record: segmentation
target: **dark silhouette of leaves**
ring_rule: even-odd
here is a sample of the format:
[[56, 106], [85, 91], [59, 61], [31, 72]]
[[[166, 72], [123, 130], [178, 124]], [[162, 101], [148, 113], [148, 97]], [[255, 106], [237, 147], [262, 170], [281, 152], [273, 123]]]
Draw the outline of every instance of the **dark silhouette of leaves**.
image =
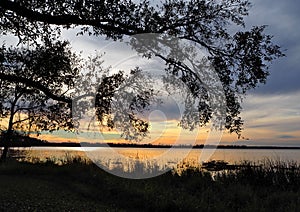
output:
[[[202, 0], [170, 0], [154, 5], [146, 0], [136, 3], [130, 0], [93, 1], [87, 0], [0, 0], [0, 35], [12, 34], [18, 37], [20, 43], [29, 43], [33, 49], [1, 48], [0, 57], [1, 66], [0, 75], [1, 97], [0, 112], [1, 117], [7, 117], [16, 110], [39, 115], [32, 119], [38, 130], [56, 130], [60, 127], [70, 129], [74, 126], [70, 115], [74, 102], [83, 105], [79, 100], [82, 96], [74, 100], [74, 93], [65, 92], [72, 89], [81, 76], [75, 66], [76, 58], [66, 47], [66, 42], [51, 42], [60, 38], [62, 29], [76, 28], [78, 35], [86, 35], [103, 36], [115, 40], [121, 39], [125, 36], [133, 36], [130, 44], [137, 53], [146, 58], [159, 57], [166, 66], [166, 88], [170, 89], [174, 86], [178, 86], [177, 80], [181, 81], [189, 90], [190, 94], [185, 100], [186, 109], [180, 123], [183, 128], [192, 130], [209, 122], [213, 116], [226, 118], [222, 125], [231, 132], [241, 135], [243, 121], [239, 115], [241, 110], [240, 102], [248, 90], [254, 88], [260, 83], [265, 83], [269, 74], [268, 68], [271, 61], [284, 56], [279, 46], [272, 43], [272, 36], [264, 33], [265, 26], [256, 26], [249, 30], [244, 30], [244, 18], [248, 13], [251, 3], [247, 0], [224, 0], [220, 1]], [[132, 74], [126, 75], [122, 72], [111, 75], [94, 76], [92, 72], [75, 90], [85, 96], [95, 95], [96, 115], [103, 127], [121, 127], [124, 131], [123, 136], [128, 139], [141, 138], [138, 134], [145, 135], [150, 124], [138, 117], [137, 113], [147, 108], [155, 96], [155, 92], [150, 86], [135, 90], [134, 95], [124, 88], [123, 93], [129, 96], [117, 113], [111, 117], [114, 100], [122, 89], [124, 79], [129, 82], [137, 70], [132, 70]], [[195, 52], [195, 45], [208, 54], [199, 62]], [[90, 91], [85, 89], [93, 77], [97, 80], [93, 82], [99, 90]], [[213, 68], [216, 76], [202, 71], [204, 66]], [[228, 30], [232, 24], [241, 27], [234, 34]], [[217, 102], [226, 102], [224, 114], [217, 106]], [[183, 46], [179, 41], [189, 41], [192, 45]], [[221, 88], [225, 95], [224, 100], [219, 90], [213, 87]], [[21, 101], [27, 106], [15, 106]], [[147, 34], [146, 38], [142, 36], [134, 36]], [[38, 40], [43, 41], [43, 45]]]

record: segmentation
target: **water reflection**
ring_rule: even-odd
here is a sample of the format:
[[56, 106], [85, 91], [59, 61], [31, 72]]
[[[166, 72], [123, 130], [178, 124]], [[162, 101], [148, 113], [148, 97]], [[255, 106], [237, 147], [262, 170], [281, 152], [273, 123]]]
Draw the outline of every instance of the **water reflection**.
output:
[[[23, 152], [24, 156], [22, 160], [31, 162], [56, 161], [57, 164], [63, 164], [73, 160], [79, 160], [90, 161], [90, 159], [95, 162], [102, 164], [104, 169], [113, 170], [117, 170], [121, 173], [131, 173], [139, 169], [141, 173], [158, 172], [168, 169], [181, 169], [185, 167], [198, 166], [206, 161], [198, 161], [201, 157], [202, 149], [193, 149], [184, 160], [181, 159], [183, 154], [187, 153], [182, 149], [174, 149], [168, 154], [164, 154], [169, 150], [162, 148], [113, 148], [113, 150], [118, 152], [118, 157], [111, 155], [111, 148], [96, 148], [90, 147], [88, 150], [77, 147], [37, 147], [24, 150]], [[238, 163], [245, 160], [257, 162], [267, 159], [286, 161], [294, 161], [300, 163], [300, 150], [282, 150], [278, 149], [274, 150], [256, 149], [217, 149], [210, 159], [211, 160], [222, 160], [230, 163], [231, 164]], [[162, 154], [166, 157], [161, 157]]]

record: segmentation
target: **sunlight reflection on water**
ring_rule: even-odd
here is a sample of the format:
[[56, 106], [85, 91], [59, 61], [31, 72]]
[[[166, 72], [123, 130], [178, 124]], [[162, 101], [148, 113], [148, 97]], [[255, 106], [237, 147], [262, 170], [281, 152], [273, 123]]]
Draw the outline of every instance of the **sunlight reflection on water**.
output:
[[[169, 149], [159, 148], [113, 148], [113, 150], [117, 152], [118, 157], [110, 155], [111, 149], [106, 147], [90, 147], [88, 150], [88, 156], [91, 157], [111, 169], [116, 168], [122, 168], [126, 171], [130, 171], [130, 166], [132, 166], [136, 163], [144, 163], [146, 168], [150, 168], [150, 166], [158, 166], [158, 168], [163, 168], [168, 167], [172, 168], [181, 162], [182, 155], [187, 153], [182, 149], [176, 149], [172, 150], [171, 154], [168, 154], [164, 157], [158, 157], [167, 152]], [[245, 160], [257, 162], [267, 158], [269, 159], [285, 161], [295, 161], [300, 163], [300, 150], [272, 149], [217, 149], [210, 159], [211, 160], [222, 160], [234, 164]], [[35, 147], [28, 149], [26, 157], [31, 158], [38, 158], [41, 160], [45, 160], [50, 158], [54, 158], [58, 159], [66, 157], [76, 157], [74, 156], [86, 157], [87, 148], [73, 147]], [[200, 164], [205, 161], [199, 161], [202, 149], [193, 149], [183, 161], [190, 164]]]

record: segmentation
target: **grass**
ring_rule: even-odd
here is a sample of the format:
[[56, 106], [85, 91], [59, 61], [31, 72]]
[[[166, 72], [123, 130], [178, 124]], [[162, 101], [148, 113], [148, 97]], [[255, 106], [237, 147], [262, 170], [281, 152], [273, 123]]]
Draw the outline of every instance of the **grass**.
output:
[[[171, 171], [154, 178], [139, 180], [133, 180], [120, 178], [107, 173], [83, 158], [67, 156], [60, 165], [52, 158], [42, 162], [31, 163], [12, 160], [0, 164], [0, 211], [298, 211], [300, 206], [300, 166], [293, 162], [285, 162], [266, 160], [258, 164], [245, 162], [233, 166], [218, 162], [211, 162], [209, 171], [203, 167], [191, 166], [182, 163], [179, 167], [186, 167], [179, 172]], [[223, 165], [212, 170], [213, 166]]]

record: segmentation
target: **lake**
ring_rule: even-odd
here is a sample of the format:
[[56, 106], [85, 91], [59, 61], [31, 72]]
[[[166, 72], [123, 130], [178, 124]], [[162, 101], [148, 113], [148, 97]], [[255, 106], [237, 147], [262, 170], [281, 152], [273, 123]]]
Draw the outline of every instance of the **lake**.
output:
[[300, 163], [300, 149], [204, 149], [195, 149], [173, 148], [169, 149], [165, 148], [132, 148], [88, 147], [32, 147], [30, 148], [25, 148], [25, 160], [32, 162], [52, 160], [59, 164], [63, 164], [79, 156], [87, 161], [91, 160], [100, 167], [105, 170], [119, 176], [129, 178], [144, 178], [153, 177], [171, 169], [178, 170], [193, 166], [197, 167], [204, 162], [215, 160], [220, 160], [228, 162], [231, 164], [239, 163], [246, 160], [248, 161], [259, 162], [265, 160], [283, 161], [287, 162], [292, 161]]
[[[86, 156], [94, 160], [107, 161], [105, 162], [111, 161], [112, 162], [116, 161], [120, 162], [128, 160], [137, 160], [141, 161], [150, 160], [155, 161], [161, 164], [165, 163], [174, 164], [179, 162], [184, 159], [186, 161], [194, 162], [194, 163], [212, 160], [223, 160], [230, 163], [237, 163], [244, 160], [255, 161], [260, 161], [265, 159], [269, 159], [287, 161], [295, 161], [300, 163], [300, 149], [218, 149], [214, 150], [192, 149], [193, 150], [176, 148], [171, 149], [159, 148], [122, 148], [96, 147], [87, 147], [83, 148], [79, 147], [34, 147], [25, 149], [28, 150], [30, 156], [42, 158], [57, 157], [64, 157], [67, 155], [75, 155]], [[214, 153], [209, 157], [203, 158], [203, 152]]]

